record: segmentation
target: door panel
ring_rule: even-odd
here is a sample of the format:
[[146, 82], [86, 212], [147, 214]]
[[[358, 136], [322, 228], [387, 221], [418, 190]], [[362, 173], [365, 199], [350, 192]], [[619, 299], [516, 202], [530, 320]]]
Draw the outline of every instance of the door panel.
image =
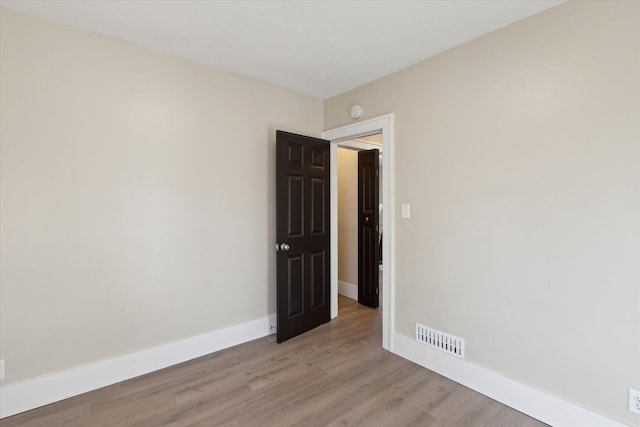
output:
[[287, 281], [287, 290], [289, 294], [288, 299], [288, 309], [287, 316], [290, 318], [301, 313], [303, 308], [303, 298], [304, 294], [303, 287], [304, 270], [303, 263], [303, 258], [300, 256], [288, 256], [287, 259], [288, 274]]
[[278, 131], [276, 135], [276, 236], [278, 244], [277, 261], [277, 341], [281, 342], [300, 334], [330, 320], [330, 268], [329, 257], [330, 245], [329, 208], [330, 186], [329, 141]]
[[359, 151], [358, 156], [358, 286], [358, 302], [364, 305], [375, 308], [379, 307], [379, 258], [380, 244], [378, 236], [379, 224], [379, 149]]
[[311, 195], [310, 199], [311, 203], [311, 208], [310, 210], [311, 218], [310, 222], [311, 226], [310, 233], [313, 235], [322, 235], [326, 232], [325, 225], [326, 221], [325, 210], [325, 184], [326, 184], [325, 180], [315, 177], [311, 177]]
[[290, 201], [288, 211], [288, 237], [302, 236], [303, 232], [303, 212], [304, 208], [303, 197], [303, 180], [301, 176], [288, 176], [288, 197]]

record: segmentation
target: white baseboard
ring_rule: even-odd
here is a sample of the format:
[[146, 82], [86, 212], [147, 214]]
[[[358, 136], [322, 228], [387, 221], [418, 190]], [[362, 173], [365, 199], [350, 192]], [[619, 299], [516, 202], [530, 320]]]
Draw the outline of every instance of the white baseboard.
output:
[[132, 378], [259, 338], [275, 333], [275, 315], [270, 315], [259, 319], [194, 337], [111, 359], [4, 386], [0, 388], [0, 418], [3, 418]]
[[553, 396], [545, 392], [523, 384], [472, 363], [452, 357], [417, 342], [410, 338], [396, 332], [393, 337], [394, 343], [394, 353], [504, 404], [552, 426], [557, 427], [624, 427], [624, 424], [566, 401]]
[[358, 289], [357, 285], [352, 284], [345, 282], [339, 281], [338, 284], [338, 293], [349, 298], [356, 300], [358, 299]]

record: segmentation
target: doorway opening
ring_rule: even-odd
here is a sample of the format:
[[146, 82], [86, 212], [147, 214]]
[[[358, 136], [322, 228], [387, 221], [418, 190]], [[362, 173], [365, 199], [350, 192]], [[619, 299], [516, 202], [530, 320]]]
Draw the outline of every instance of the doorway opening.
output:
[[[382, 256], [384, 264], [382, 274], [383, 279], [381, 288], [382, 294], [382, 347], [393, 352], [394, 290], [394, 271], [395, 267], [394, 248], [394, 183], [393, 155], [394, 151], [394, 114], [386, 115], [325, 131], [323, 137], [331, 142], [330, 147], [331, 165], [338, 165], [338, 145], [346, 141], [375, 134], [382, 134], [383, 163], [382, 198], [384, 202], [384, 213], [382, 223], [384, 234], [384, 238], [382, 242]], [[331, 319], [339, 315], [338, 299], [338, 173], [336, 167], [332, 167], [330, 172], [331, 216]]]
[[[381, 243], [383, 236], [383, 197], [382, 193], [383, 167], [382, 163], [383, 159], [382, 134], [378, 133], [338, 143], [337, 167], [338, 171], [338, 293], [370, 307], [379, 307], [383, 293], [378, 292], [383, 281], [382, 272], [382, 247]], [[360, 170], [361, 155], [367, 155], [377, 163], [375, 183], [369, 188], [371, 177], [365, 179], [364, 170]], [[360, 211], [367, 202], [376, 203], [374, 215]], [[376, 195], [368, 193], [374, 190]], [[366, 218], [360, 218], [364, 214]]]

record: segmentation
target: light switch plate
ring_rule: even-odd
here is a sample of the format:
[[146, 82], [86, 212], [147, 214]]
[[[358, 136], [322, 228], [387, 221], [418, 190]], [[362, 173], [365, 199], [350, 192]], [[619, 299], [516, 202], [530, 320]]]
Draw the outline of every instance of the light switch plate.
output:
[[410, 218], [411, 216], [410, 204], [402, 204], [401, 207], [401, 217], [404, 218]]

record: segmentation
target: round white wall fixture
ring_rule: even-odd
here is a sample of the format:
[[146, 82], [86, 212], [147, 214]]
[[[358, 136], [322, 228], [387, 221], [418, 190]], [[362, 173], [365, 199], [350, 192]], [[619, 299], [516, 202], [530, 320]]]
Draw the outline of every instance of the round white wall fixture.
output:
[[362, 106], [358, 104], [354, 105], [353, 105], [351, 109], [351, 116], [353, 119], [357, 119], [363, 116], [364, 110]]

